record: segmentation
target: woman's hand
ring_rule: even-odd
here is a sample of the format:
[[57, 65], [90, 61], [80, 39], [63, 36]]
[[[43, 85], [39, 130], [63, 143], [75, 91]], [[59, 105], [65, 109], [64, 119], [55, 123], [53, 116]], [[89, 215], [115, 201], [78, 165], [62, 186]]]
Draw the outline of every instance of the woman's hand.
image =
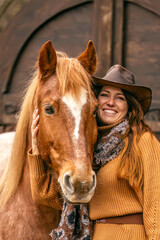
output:
[[39, 128], [39, 124], [38, 126], [39, 120], [38, 108], [37, 108], [34, 110], [32, 123], [31, 127], [32, 141], [32, 154], [37, 155], [39, 154], [38, 143], [37, 139], [37, 135]]

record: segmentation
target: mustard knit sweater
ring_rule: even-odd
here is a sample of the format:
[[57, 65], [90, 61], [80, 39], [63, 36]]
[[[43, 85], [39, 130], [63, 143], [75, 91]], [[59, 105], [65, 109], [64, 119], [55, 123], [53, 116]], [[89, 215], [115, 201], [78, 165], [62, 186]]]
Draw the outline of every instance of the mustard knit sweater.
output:
[[61, 190], [55, 174], [49, 167], [48, 169], [39, 155], [33, 155], [31, 149], [28, 153], [28, 157], [30, 172], [30, 180], [32, 195], [32, 199], [33, 197], [34, 201], [40, 204], [55, 208], [55, 209], [62, 210], [63, 202], [61, 195]]
[[[93, 240], [149, 240], [160, 240], [160, 144], [156, 138], [152, 136], [150, 132], [146, 132], [140, 139], [139, 143], [144, 170], [144, 184], [143, 191], [134, 191], [126, 180], [120, 179], [117, 178], [117, 170], [122, 154], [108, 163], [100, 169], [97, 175], [97, 185], [95, 193], [89, 205], [89, 214], [91, 220], [115, 216], [119, 216], [136, 213], [143, 213], [143, 217], [144, 225], [128, 224], [94, 224], [94, 233]], [[54, 176], [54, 174], [49, 171], [47, 173], [43, 163], [39, 156], [35, 156], [30, 153], [28, 155], [29, 158], [31, 186], [33, 199], [37, 202], [59, 209], [62, 209], [62, 202], [59, 198], [59, 194], [60, 190], [57, 181]], [[99, 129], [102, 134], [107, 134], [111, 128], [107, 127], [103, 127]]]
[[[147, 132], [142, 135], [138, 144], [141, 151], [141, 160], [143, 161], [144, 173], [144, 185], [143, 190], [135, 191], [130, 187], [129, 183], [125, 180], [117, 178], [117, 171], [122, 155], [122, 153], [99, 170], [97, 177], [97, 185], [95, 193], [89, 205], [90, 215], [90, 219], [92, 220], [109, 217], [127, 215], [125, 214], [143, 213], [143, 217], [144, 225], [128, 224], [95, 224], [94, 229], [94, 235], [93, 240], [141, 240], [145, 239], [154, 240], [160, 240], [160, 144], [156, 138], [149, 132]], [[107, 133], [110, 129], [105, 127], [100, 129], [103, 135]]]

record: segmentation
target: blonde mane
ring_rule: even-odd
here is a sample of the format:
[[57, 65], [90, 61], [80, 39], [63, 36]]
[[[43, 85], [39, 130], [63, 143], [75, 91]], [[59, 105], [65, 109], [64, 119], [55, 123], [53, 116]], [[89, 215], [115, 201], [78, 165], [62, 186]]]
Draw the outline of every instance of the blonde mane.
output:
[[[21, 108], [20, 115], [19, 113], [19, 118], [16, 129], [16, 133], [14, 139], [12, 149], [11, 156], [7, 166], [2, 175], [0, 181], [0, 209], [2, 209], [9, 200], [15, 193], [19, 185], [21, 180], [26, 159], [26, 154], [27, 154], [30, 131], [30, 127], [32, 119], [32, 115], [35, 107], [35, 99], [36, 91], [38, 88], [39, 81], [38, 76], [38, 72], [36, 69], [34, 76], [31, 80], [29, 86], [26, 91]], [[90, 80], [91, 80], [90, 76], [82, 66], [78, 60], [73, 58], [68, 58], [66, 54], [61, 52], [57, 52], [57, 60], [56, 73], [57, 79], [59, 83], [59, 90], [61, 97], [66, 93], [72, 93], [73, 97], [77, 102], [80, 95], [80, 90], [82, 87], [86, 89], [89, 95], [89, 100], [91, 95], [90, 86]]]

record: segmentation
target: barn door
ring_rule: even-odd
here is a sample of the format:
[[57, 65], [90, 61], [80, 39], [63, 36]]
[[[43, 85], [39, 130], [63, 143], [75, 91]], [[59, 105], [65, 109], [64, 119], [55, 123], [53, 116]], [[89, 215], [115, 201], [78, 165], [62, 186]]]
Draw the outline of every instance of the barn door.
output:
[[92, 24], [93, 4], [92, 0], [46, 0], [48, 1], [40, 0], [33, 0], [24, 7], [12, 20], [1, 36], [0, 41], [0, 68], [1, 72], [0, 77], [0, 119], [1, 131], [7, 131], [13, 129], [17, 121], [16, 115], [19, 109], [19, 104], [22, 98], [22, 93], [31, 74], [39, 53], [40, 48], [43, 43], [48, 40], [51, 40], [56, 50], [64, 51], [68, 53], [69, 56], [75, 57], [84, 50], [89, 39], [92, 39]]

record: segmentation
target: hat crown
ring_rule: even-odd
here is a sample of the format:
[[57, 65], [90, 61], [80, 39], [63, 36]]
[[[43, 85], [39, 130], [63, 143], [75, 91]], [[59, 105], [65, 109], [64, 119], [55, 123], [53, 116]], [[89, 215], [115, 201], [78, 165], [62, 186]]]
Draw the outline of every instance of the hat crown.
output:
[[118, 64], [113, 66], [108, 70], [107, 74], [102, 78], [105, 80], [107, 80], [119, 83], [125, 84], [129, 84], [134, 85], [135, 83], [135, 79], [133, 73], [129, 71], [125, 68], [120, 65], [119, 66]]

